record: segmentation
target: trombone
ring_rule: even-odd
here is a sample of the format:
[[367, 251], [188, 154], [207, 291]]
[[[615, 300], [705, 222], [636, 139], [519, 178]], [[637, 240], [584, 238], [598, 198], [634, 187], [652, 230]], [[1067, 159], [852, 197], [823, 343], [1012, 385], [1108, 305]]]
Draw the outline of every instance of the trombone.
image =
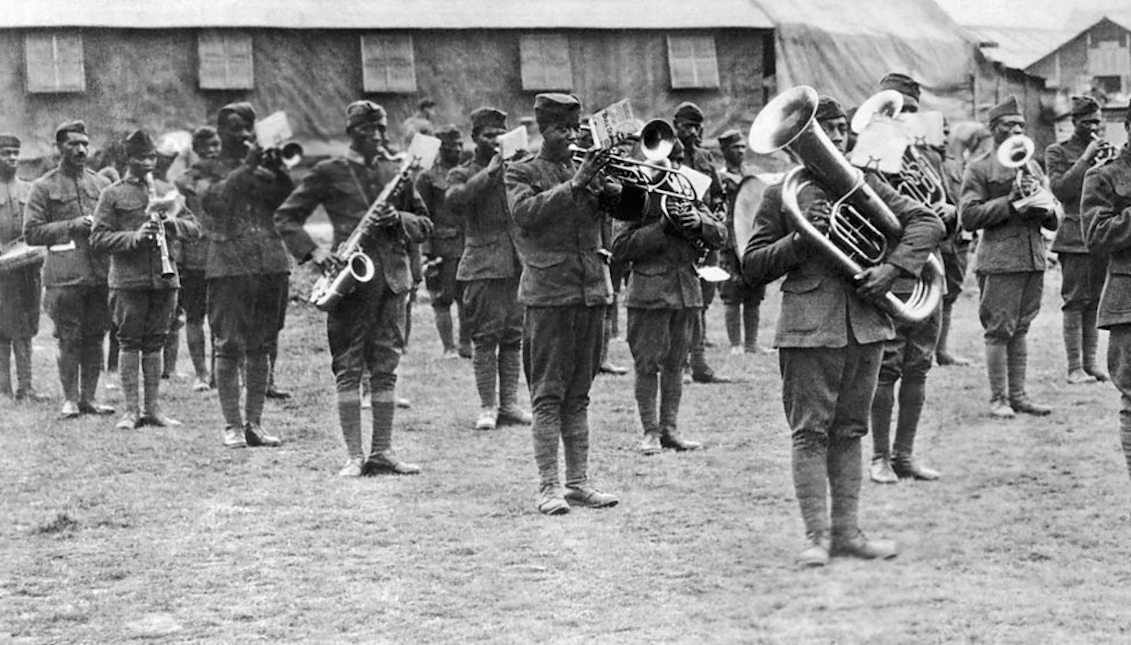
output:
[[[605, 176], [621, 183], [635, 186], [645, 191], [662, 197], [693, 201], [697, 200], [697, 193], [688, 178], [670, 166], [668, 158], [675, 145], [676, 138], [674, 128], [660, 118], [648, 122], [634, 138], [639, 140], [643, 160], [611, 152], [604, 153], [606, 161], [602, 171]], [[583, 148], [575, 145], [570, 147], [575, 162], [580, 163], [593, 148]]]

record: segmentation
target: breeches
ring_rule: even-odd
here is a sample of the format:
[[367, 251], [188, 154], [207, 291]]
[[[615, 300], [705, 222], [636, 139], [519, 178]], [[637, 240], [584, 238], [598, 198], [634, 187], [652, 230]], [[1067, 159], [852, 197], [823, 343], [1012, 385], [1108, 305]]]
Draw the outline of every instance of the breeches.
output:
[[523, 317], [524, 307], [518, 300], [518, 277], [512, 278], [475, 280], [465, 283], [463, 295], [463, 315], [473, 342], [495, 344], [505, 347], [518, 347], [523, 337]]
[[110, 326], [109, 294], [107, 286], [65, 286], [65, 287], [47, 287], [44, 302], [47, 313], [51, 317], [55, 327], [54, 336], [61, 342], [79, 342], [86, 338], [103, 338]]
[[760, 284], [751, 288], [740, 276], [733, 276], [719, 285], [719, 297], [724, 304], [731, 305], [740, 304], [750, 306], [759, 306], [765, 295], [765, 284]]
[[458, 301], [462, 296], [464, 284], [456, 279], [460, 258], [444, 257], [433, 275], [425, 275], [425, 284], [429, 292], [431, 302], [434, 307], [448, 308], [454, 302]]
[[969, 246], [965, 244], [959, 245], [955, 244], [952, 248], [948, 248], [941, 253], [944, 270], [946, 293], [943, 298], [944, 302], [955, 302], [962, 291], [962, 286], [964, 282], [968, 264], [968, 254]]
[[395, 389], [396, 371], [403, 351], [408, 293], [396, 294], [381, 280], [377, 279], [367, 283], [361, 283], [327, 315], [327, 334], [332, 360], [331, 366], [335, 377], [338, 392], [357, 391], [363, 372], [369, 371], [373, 392]]
[[896, 321], [895, 326], [896, 338], [883, 343], [883, 355], [878, 382], [884, 384], [890, 384], [902, 378], [904, 383], [923, 383], [932, 364], [941, 326], [941, 307], [938, 307], [930, 316], [921, 322], [912, 324]]
[[207, 313], [207, 284], [204, 271], [195, 269], [180, 269], [180, 280], [181, 286], [178, 297], [180, 307], [184, 310], [186, 322], [192, 324], [202, 324]]
[[177, 289], [152, 290], [148, 289], [129, 290], [112, 289], [109, 297], [113, 320], [120, 349], [148, 353], [159, 351], [164, 347], [168, 335], [177, 301]]
[[690, 346], [692, 323], [700, 312], [700, 308], [660, 309], [627, 308], [627, 341], [634, 360], [635, 373], [640, 374], [654, 374], [664, 369], [671, 371], [680, 371]]
[[280, 273], [212, 278], [207, 281], [209, 326], [214, 336], [214, 345], [217, 356], [237, 358], [244, 354], [268, 353], [274, 348], [286, 301], [288, 274]]
[[1016, 335], [1027, 333], [1031, 323], [1039, 312], [1043, 287], [1044, 275], [1042, 271], [991, 274], [979, 274], [978, 279], [980, 292], [979, 317], [984, 330], [984, 338], [987, 343], [1004, 344]]
[[526, 307], [522, 343], [523, 365], [530, 391], [536, 426], [560, 424], [562, 417], [583, 414], [588, 408], [590, 386], [598, 371], [603, 334], [604, 306], [569, 305], [552, 307]]
[[1106, 276], [1107, 259], [1103, 257], [1099, 257], [1088, 254], [1068, 253], [1060, 253], [1059, 258], [1062, 269], [1062, 281], [1061, 292], [1064, 303], [1062, 309], [1066, 311], [1087, 309], [1097, 307]]
[[779, 348], [779, 363], [783, 381], [783, 403], [795, 448], [807, 450], [827, 445], [830, 440], [841, 440], [861, 437], [867, 434], [871, 408], [883, 353], [883, 342], [860, 344], [850, 335], [848, 346], [840, 348]]

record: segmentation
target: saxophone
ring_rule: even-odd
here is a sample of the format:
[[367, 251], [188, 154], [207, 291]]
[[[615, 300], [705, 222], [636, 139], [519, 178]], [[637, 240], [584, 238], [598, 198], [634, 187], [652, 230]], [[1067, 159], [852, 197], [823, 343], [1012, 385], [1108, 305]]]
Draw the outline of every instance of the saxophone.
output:
[[364, 247], [370, 240], [373, 231], [399, 216], [386, 214], [388, 205], [410, 184], [413, 172], [421, 167], [422, 157], [414, 154], [410, 145], [410, 152], [405, 154], [396, 176], [389, 181], [355, 227], [348, 238], [335, 249], [327, 266], [321, 267], [322, 274], [315, 283], [308, 301], [320, 310], [328, 312], [333, 310], [341, 300], [355, 289], [358, 283], [367, 283], [374, 277], [375, 269], [372, 259], [364, 252]]
[[147, 173], [144, 178], [148, 195], [148, 201], [146, 211], [151, 221], [157, 224], [157, 231], [155, 235], [155, 243], [160, 252], [162, 278], [172, 278], [177, 274], [171, 256], [164, 223], [169, 218], [174, 216], [176, 212], [176, 206], [179, 202], [179, 194], [175, 190], [170, 192], [163, 197], [158, 195], [152, 173]]

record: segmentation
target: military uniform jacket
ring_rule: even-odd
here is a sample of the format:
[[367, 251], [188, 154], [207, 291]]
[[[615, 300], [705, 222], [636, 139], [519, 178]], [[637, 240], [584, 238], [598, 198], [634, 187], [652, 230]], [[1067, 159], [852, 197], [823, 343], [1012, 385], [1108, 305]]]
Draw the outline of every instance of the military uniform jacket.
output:
[[[1034, 212], [1018, 213], [1011, 204], [1009, 196], [1017, 170], [1001, 166], [994, 152], [989, 152], [971, 162], [965, 172], [959, 210], [959, 217], [962, 228], [969, 231], [983, 230], [976, 254], [977, 269], [978, 274], [1042, 271], [1046, 269], [1046, 246], [1040, 229], [1057, 230], [1060, 216], [1055, 212]], [[1036, 163], [1030, 159], [1029, 169], [1035, 177], [1047, 186], [1044, 174]]]
[[737, 173], [731, 172], [724, 167], [719, 170], [718, 174], [725, 197], [726, 209], [726, 220], [725, 225], [726, 239], [720, 251], [720, 266], [733, 275], [741, 274], [739, 251], [735, 247], [735, 242], [733, 238], [734, 224], [734, 205], [738, 190], [744, 178], [753, 174], [744, 164]]
[[[129, 174], [125, 178], [113, 184], [103, 192], [97, 206], [90, 242], [92, 248], [110, 254], [108, 285], [111, 289], [134, 290], [155, 290], [179, 288], [180, 282], [174, 265], [174, 274], [169, 277], [161, 277], [162, 263], [160, 250], [156, 242], [148, 240], [137, 241], [135, 233], [150, 217], [146, 212], [149, 199], [147, 188], [142, 180]], [[165, 223], [166, 237], [169, 248], [178, 239], [192, 241], [200, 238], [200, 229], [192, 212], [182, 205], [175, 217]], [[156, 194], [165, 195], [174, 187], [163, 180], [154, 179]]]
[[0, 181], [0, 245], [7, 245], [23, 236], [24, 214], [31, 190], [31, 184], [14, 177], [11, 182]]
[[1087, 253], [1080, 221], [1080, 204], [1084, 175], [1092, 164], [1081, 157], [1089, 142], [1074, 136], [1063, 142], [1052, 144], [1046, 149], [1045, 158], [1050, 188], [1057, 199], [1062, 203], [1064, 211], [1064, 219], [1058, 230], [1051, 249], [1059, 253]]
[[202, 206], [209, 216], [207, 232], [209, 243], [206, 268], [206, 278], [214, 278], [233, 276], [290, 273], [290, 263], [282, 240], [273, 223], [275, 210], [288, 197], [294, 186], [289, 174], [253, 167], [230, 157], [220, 159], [223, 178], [209, 186], [202, 199]]
[[209, 227], [209, 219], [203, 207], [203, 197], [213, 183], [221, 179], [219, 161], [211, 159], [199, 161], [173, 182], [184, 197], [185, 203], [193, 214], [201, 231], [201, 236], [195, 241], [179, 240], [180, 254], [179, 261], [185, 269], [204, 271], [207, 266], [209, 239], [206, 233]]
[[[32, 337], [38, 332], [39, 308], [41, 286], [39, 266], [29, 266], [0, 276], [0, 336], [10, 339]], [[0, 248], [23, 236], [24, 214], [32, 184], [14, 177], [10, 182], [0, 181]]]
[[431, 169], [420, 174], [416, 180], [416, 188], [426, 208], [433, 227], [429, 240], [424, 243], [422, 250], [431, 257], [441, 257], [457, 263], [464, 251], [464, 241], [463, 222], [450, 206], [446, 197], [449, 186], [449, 174], [451, 167], [443, 165], [438, 161]]
[[[628, 307], [650, 309], [677, 309], [703, 307], [703, 301], [700, 280], [695, 268], [699, 253], [694, 243], [674, 229], [667, 221], [659, 207], [660, 199], [649, 195], [644, 217], [636, 221], [614, 225], [615, 236], [612, 245], [614, 260], [629, 264], [630, 271], [625, 302]], [[699, 208], [702, 221], [698, 237], [707, 248], [719, 248], [727, 239], [726, 226], [704, 208]]]
[[[850, 330], [858, 342], [863, 344], [894, 339], [895, 333], [891, 318], [875, 306], [855, 296], [855, 288], [826, 257], [814, 251], [793, 232], [783, 212], [780, 183], [767, 188], [762, 202], [755, 216], [754, 230], [743, 256], [744, 277], [751, 284], [768, 283], [785, 274], [786, 278], [781, 286], [782, 302], [774, 343], [775, 347], [809, 348], [816, 347], [846, 347]], [[929, 209], [897, 193], [885, 183], [869, 173], [864, 179], [891, 209], [903, 226], [903, 233], [898, 244], [891, 249], [885, 261], [911, 275], [917, 275], [945, 233], [941, 220]]]
[[466, 223], [466, 243], [456, 278], [463, 281], [482, 279], [511, 278], [521, 274], [522, 267], [517, 254], [502, 168], [497, 176], [486, 171], [486, 166], [474, 158], [450, 171], [448, 176], [449, 186], [447, 194], [449, 205]]
[[515, 226], [514, 240], [523, 268], [519, 290], [519, 301], [528, 306], [603, 306], [612, 302], [612, 285], [602, 246], [603, 219], [607, 213], [619, 219], [639, 217], [642, 204], [633, 206], [624, 202], [619, 194], [611, 191], [598, 196], [585, 189], [574, 191], [570, 185], [576, 169], [570, 157], [552, 160], [544, 149], [532, 160], [508, 165], [505, 172], [505, 184], [509, 207]]
[[[302, 226], [318, 205], [322, 205], [329, 217], [333, 230], [334, 248], [347, 240], [385, 185], [397, 175], [401, 163], [392, 159], [376, 159], [368, 167], [360, 154], [350, 150], [347, 156], [330, 159], [318, 163], [275, 213], [275, 223], [292, 255], [301, 262], [309, 258], [316, 245]], [[376, 274], [383, 277], [388, 287], [396, 294], [406, 293], [413, 286], [408, 242], [423, 242], [432, 230], [426, 207], [410, 181], [391, 205], [400, 212], [401, 225], [381, 229], [362, 248], [374, 264]]]
[[44, 287], [79, 286], [106, 286], [108, 260], [104, 254], [92, 251], [89, 244], [89, 231], [79, 224], [84, 216], [93, 216], [101, 192], [110, 185], [110, 181], [85, 167], [78, 176], [70, 176], [60, 166], [50, 171], [33, 183], [25, 214], [25, 235], [27, 244], [49, 246], [43, 270]]
[[1131, 323], [1131, 149], [1125, 144], [1117, 158], [1101, 167], [1091, 169], [1085, 174], [1082, 192], [1081, 212], [1085, 243], [1089, 252], [1109, 256], [1106, 281], [1100, 299], [1097, 320], [1098, 327], [1104, 328]]

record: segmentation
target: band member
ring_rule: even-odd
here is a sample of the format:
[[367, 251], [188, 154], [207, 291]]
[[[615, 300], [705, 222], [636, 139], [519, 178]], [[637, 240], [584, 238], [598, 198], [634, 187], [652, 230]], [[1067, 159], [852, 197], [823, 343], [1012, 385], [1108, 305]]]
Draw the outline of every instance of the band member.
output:
[[[349, 458], [338, 476], [420, 473], [420, 466], [402, 461], [392, 447], [395, 400], [396, 371], [403, 349], [407, 297], [412, 285], [406, 241], [422, 242], [433, 229], [423, 203], [410, 182], [394, 193], [393, 199], [378, 206], [380, 216], [368, 220], [364, 250], [376, 266], [377, 278], [357, 285], [327, 316], [327, 331], [336, 385], [338, 414]], [[388, 182], [396, 178], [400, 163], [385, 153], [387, 121], [385, 109], [370, 101], [355, 101], [346, 108], [346, 131], [352, 142], [347, 154], [318, 163], [276, 212], [275, 223], [293, 256], [301, 262], [310, 262], [328, 272], [335, 264], [330, 251], [316, 245], [302, 225], [320, 204], [329, 216], [334, 232], [334, 247], [348, 239]], [[360, 380], [367, 369], [370, 376], [372, 423], [372, 451], [366, 460], [362, 451]]]
[[[180, 303], [178, 294], [178, 301], [174, 308], [163, 351], [161, 378], [167, 380], [178, 374], [176, 368], [179, 353], [180, 341], [180, 330], [185, 326], [185, 313]], [[172, 184], [169, 174], [180, 155], [180, 151], [177, 144], [172, 137], [165, 135], [158, 139], [156, 145], [156, 162], [152, 170], [152, 175], [154, 179]], [[174, 240], [170, 249], [174, 259], [179, 268], [182, 263], [182, 257], [181, 240]]]
[[[9, 397], [13, 394], [11, 384], [11, 358], [15, 359], [16, 384], [15, 399], [41, 402], [46, 399], [34, 391], [32, 383], [32, 339], [38, 332], [42, 290], [39, 262], [0, 273], [0, 395]], [[8, 249], [9, 245], [23, 237], [24, 212], [32, 186], [16, 176], [19, 164], [21, 140], [13, 134], [0, 134], [0, 251]]]
[[1059, 223], [1057, 211], [1029, 207], [1020, 212], [1011, 204], [1025, 195], [1041, 189], [1046, 185], [1044, 174], [1033, 160], [1027, 162], [1025, 171], [1005, 167], [998, 161], [997, 148], [1010, 136], [1023, 133], [1025, 121], [1013, 96], [989, 110], [989, 122], [996, 149], [971, 161], [965, 172], [959, 210], [961, 226], [968, 231], [982, 231], [976, 259], [980, 296], [979, 317], [984, 329], [987, 369], [991, 393], [990, 414], [996, 418], [1012, 418], [1018, 412], [1041, 416], [1051, 414], [1051, 408], [1031, 400], [1026, 390], [1027, 354], [1027, 333], [1040, 308], [1046, 257], [1041, 228], [1055, 230]]
[[[589, 390], [598, 368], [605, 310], [611, 299], [610, 280], [601, 245], [602, 210], [608, 213], [633, 212], [629, 207], [616, 204], [620, 199], [620, 185], [601, 176], [603, 156], [592, 150], [578, 167], [573, 161], [570, 146], [578, 140], [580, 104], [575, 96], [553, 93], [536, 95], [533, 109], [544, 141], [538, 154], [533, 160], [507, 165], [504, 174], [508, 203], [516, 227], [514, 241], [523, 265], [518, 299], [526, 306], [522, 341], [523, 363], [532, 401], [534, 454], [540, 477], [539, 511], [550, 516], [568, 513], [571, 504], [590, 507], [610, 507], [619, 501], [616, 496], [598, 490], [589, 479], [588, 462], [589, 435], [588, 416]], [[564, 445], [566, 491], [562, 494], [557, 458], [559, 441]]]
[[1072, 136], [1063, 142], [1050, 145], [1045, 152], [1046, 167], [1051, 190], [1064, 206], [1064, 218], [1053, 242], [1052, 250], [1057, 253], [1062, 268], [1063, 332], [1067, 358], [1067, 383], [1078, 384], [1108, 380], [1108, 374], [1099, 367], [1096, 360], [1099, 333], [1096, 325], [1097, 311], [1107, 265], [1107, 256], [1089, 253], [1084, 243], [1080, 220], [1080, 202], [1084, 176], [1105, 149], [1105, 143], [1099, 136], [1102, 119], [1099, 105], [1091, 97], [1081, 96], [1072, 98], [1071, 118], [1074, 128]]
[[[463, 148], [462, 134], [455, 125], [447, 125], [435, 133], [442, 143], [439, 156], [432, 168], [417, 176], [416, 187], [426, 207], [434, 227], [430, 238], [420, 246], [425, 258], [423, 273], [425, 284], [429, 292], [436, 326], [442, 345], [444, 359], [471, 357], [471, 340], [462, 301], [463, 283], [457, 279], [457, 272], [464, 249], [463, 223], [450, 207], [445, 196], [449, 186], [448, 176], [450, 171], [460, 163]], [[454, 338], [451, 308], [454, 302], [458, 316], [458, 348]]]
[[[222, 145], [216, 164], [218, 180], [212, 182], [202, 197], [202, 207], [208, 215], [208, 251], [205, 273], [208, 297], [208, 318], [215, 353], [214, 376], [224, 422], [223, 445], [234, 448], [281, 445], [281, 439], [262, 429], [262, 413], [268, 385], [269, 357], [279, 329], [290, 266], [282, 240], [273, 225], [273, 213], [291, 191], [294, 184], [276, 149], [265, 150], [254, 142], [255, 111], [248, 102], [227, 104], [217, 112], [217, 129]], [[240, 366], [242, 360], [245, 372], [241, 388]], [[241, 390], [245, 390], [243, 411], [240, 406]]]
[[[195, 240], [201, 233], [191, 212], [179, 204], [180, 198], [175, 193], [172, 202], [162, 197], [175, 190], [171, 183], [152, 177], [158, 154], [153, 139], [144, 130], [137, 130], [126, 138], [127, 175], [103, 192], [98, 203], [90, 239], [91, 249], [110, 254], [109, 284], [111, 313], [117, 329], [120, 352], [118, 365], [126, 411], [115, 428], [131, 429], [144, 425], [163, 427], [183, 425], [161, 412], [158, 401], [163, 363], [163, 352], [173, 319], [179, 283], [170, 246], [177, 239]], [[142, 378], [143, 404], [139, 415], [138, 394], [139, 370]]]
[[70, 121], [56, 129], [56, 146], [60, 154], [59, 166], [34, 182], [28, 200], [24, 232], [27, 244], [48, 246], [48, 254], [43, 270], [45, 310], [52, 319], [59, 344], [57, 363], [64, 396], [61, 415], [66, 419], [84, 414], [112, 415], [115, 409], [97, 402], [96, 395], [103, 359], [103, 343], [109, 324], [107, 276], [107, 257], [90, 249], [89, 240], [96, 205], [101, 191], [111, 183], [87, 168], [89, 140], [83, 121]]
[[[1091, 253], [1110, 257], [1097, 315], [1099, 328], [1108, 330], [1108, 366], [1113, 382], [1121, 394], [1121, 409], [1119, 413], [1119, 426], [1122, 446], [1129, 471], [1131, 475], [1131, 189], [1131, 144], [1125, 144], [1115, 159], [1105, 165], [1087, 171], [1084, 178], [1081, 206], [1083, 233], [1087, 250]], [[1124, 117], [1124, 128], [1131, 141], [1131, 104]]]
[[[870, 173], [864, 178], [904, 225], [901, 238], [882, 263], [864, 270], [859, 287], [853, 287], [833, 264], [793, 230], [784, 213], [780, 183], [769, 187], [756, 214], [753, 233], [743, 256], [744, 277], [749, 281], [767, 283], [784, 274], [780, 319], [775, 337], [783, 383], [783, 403], [792, 434], [792, 468], [794, 485], [806, 531], [806, 545], [796, 561], [802, 567], [824, 566], [831, 555], [846, 555], [869, 559], [894, 557], [897, 552], [894, 542], [868, 539], [858, 528], [858, 503], [862, 476], [860, 439], [866, 433], [885, 342], [895, 337], [891, 319], [871, 303], [887, 293], [898, 277], [917, 275], [945, 232], [938, 217], [924, 207], [896, 193]], [[814, 118], [840, 154], [844, 154], [848, 128], [846, 114], [837, 100], [821, 98]], [[812, 202], [804, 214], [819, 230], [827, 229], [833, 194]], [[831, 534], [827, 504], [831, 493]]]
[[[942, 302], [939, 337], [936, 344], [935, 359], [939, 366], [967, 366], [972, 363], [969, 359], [953, 353], [949, 346], [949, 340], [953, 308], [962, 292], [967, 270], [969, 251], [974, 235], [956, 225], [940, 245], [939, 250], [944, 268], [946, 292], [943, 296]], [[949, 146], [950, 128], [947, 120], [944, 116], [944, 145], [932, 147], [934, 158], [942, 160], [940, 168], [949, 203], [956, 206], [961, 193], [965, 161], [953, 155]]]
[[[643, 218], [617, 226], [612, 248], [614, 258], [629, 265], [629, 278], [625, 303], [627, 308], [627, 340], [634, 360], [635, 396], [644, 435], [638, 450], [645, 455], [657, 454], [666, 448], [682, 451], [699, 449], [702, 443], [681, 438], [676, 428], [682, 391], [683, 364], [688, 352], [693, 322], [699, 315], [703, 304], [700, 281], [695, 269], [701, 250], [720, 248], [728, 237], [725, 224], [716, 218], [702, 203], [668, 197], [663, 202], [657, 194], [648, 196]], [[655, 410], [659, 388], [659, 419]]]
[[448, 202], [454, 213], [464, 219], [467, 241], [457, 275], [464, 284], [464, 313], [468, 318], [473, 350], [473, 366], [481, 409], [474, 428], [481, 430], [491, 430], [501, 423], [532, 424], [532, 415], [518, 405], [518, 385], [522, 364], [523, 308], [519, 300], [519, 282], [523, 271], [519, 259], [503, 181], [506, 165], [499, 151], [498, 137], [506, 131], [506, 113], [491, 107], [482, 107], [471, 113], [472, 139], [475, 145], [475, 157], [452, 170], [449, 176]]
[[[210, 390], [210, 369], [207, 357], [204, 324], [207, 308], [206, 270], [207, 266], [208, 238], [203, 235], [196, 241], [180, 240], [181, 253], [178, 271], [181, 286], [178, 292], [179, 306], [185, 311], [185, 329], [186, 343], [195, 374], [192, 390], [200, 392]], [[210, 185], [222, 178], [218, 161], [221, 145], [221, 141], [216, 129], [210, 126], [204, 126], [193, 132], [192, 147], [198, 159], [175, 183], [188, 208], [195, 216], [202, 232], [208, 229], [208, 219], [201, 202]]]
[[[926, 396], [927, 375], [932, 365], [940, 328], [941, 307], [923, 321], [916, 323], [894, 321], [895, 338], [884, 343], [882, 361], [871, 411], [873, 450], [869, 476], [875, 483], [895, 483], [901, 478], [936, 480], [941, 476], [938, 472], [923, 465], [913, 455], [914, 442]], [[914, 79], [902, 73], [890, 73], [880, 81], [879, 90], [897, 90], [903, 97], [903, 111], [911, 113], [919, 110], [920, 86]], [[922, 204], [934, 209], [949, 233], [957, 229], [957, 213], [944, 184], [939, 184], [944, 200], [938, 204]], [[941, 181], [942, 159], [932, 150], [920, 145], [917, 153]], [[891, 292], [902, 299], [908, 299], [918, 284], [912, 277], [901, 277], [892, 285]], [[893, 445], [890, 431], [896, 399], [896, 381], [900, 383], [898, 393], [898, 411]]]
[[[765, 295], [765, 284], [748, 285], [742, 277], [740, 262], [734, 241], [728, 233], [726, 244], [719, 250], [720, 266], [730, 274], [730, 278], [719, 286], [719, 295], [725, 306], [725, 320], [731, 355], [758, 353], [762, 350], [757, 343], [758, 329], [760, 321], [760, 305]], [[734, 232], [734, 203], [738, 189], [744, 178], [752, 174], [744, 162], [747, 145], [742, 135], [736, 130], [730, 130], [717, 137], [725, 164], [718, 172], [726, 196], [727, 214], [726, 226], [728, 231]]]
[[[695, 103], [685, 102], [678, 106], [674, 116], [673, 123], [676, 135], [684, 150], [683, 156], [685, 165], [710, 177], [711, 183], [704, 202], [712, 212], [721, 212], [725, 205], [725, 197], [714, 160], [709, 153], [701, 148], [704, 126], [704, 113]], [[690, 353], [690, 364], [693, 381], [701, 383], [728, 383], [731, 379], [716, 374], [706, 361], [706, 312], [714, 298], [716, 287], [713, 282], [702, 280], [703, 305], [698, 320], [693, 323]], [[718, 264], [718, 253], [710, 252], [703, 261], [706, 266]]]

